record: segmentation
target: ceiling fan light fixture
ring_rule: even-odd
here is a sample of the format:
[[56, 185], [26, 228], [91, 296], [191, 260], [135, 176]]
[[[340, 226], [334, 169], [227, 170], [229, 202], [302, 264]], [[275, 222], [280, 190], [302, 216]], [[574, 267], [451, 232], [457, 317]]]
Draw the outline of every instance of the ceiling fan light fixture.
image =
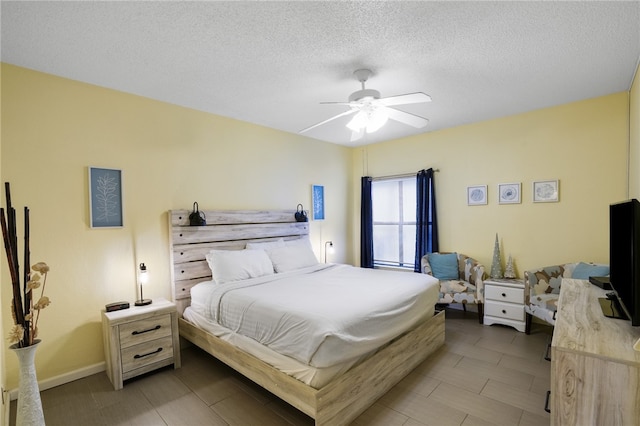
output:
[[354, 132], [366, 131], [367, 133], [371, 133], [375, 132], [385, 125], [389, 118], [388, 113], [382, 108], [373, 108], [375, 109], [361, 110], [347, 123], [347, 127]]
[[378, 108], [371, 113], [368, 118], [368, 122], [366, 128], [367, 133], [372, 133], [378, 130], [385, 125], [389, 118], [388, 114], [384, 109]]
[[348, 122], [346, 126], [351, 130], [355, 132], [359, 132], [360, 131], [367, 126], [369, 119], [367, 113], [361, 110]]

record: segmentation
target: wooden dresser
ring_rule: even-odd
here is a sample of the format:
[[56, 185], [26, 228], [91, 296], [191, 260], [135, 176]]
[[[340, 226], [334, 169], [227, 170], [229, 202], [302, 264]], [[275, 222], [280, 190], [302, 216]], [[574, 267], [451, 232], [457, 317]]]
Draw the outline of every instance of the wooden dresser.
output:
[[115, 390], [122, 389], [123, 381], [161, 367], [173, 364], [175, 369], [181, 367], [176, 305], [171, 302], [161, 299], [154, 299], [152, 304], [144, 306], [133, 306], [128, 309], [111, 312], [102, 311], [103, 336], [107, 374]]
[[630, 321], [612, 319], [604, 316], [598, 301], [598, 297], [604, 297], [607, 292], [583, 280], [565, 279], [562, 282], [552, 343], [551, 362], [551, 425], [640, 425], [640, 352], [634, 350], [633, 345], [640, 337], [640, 327], [632, 327]]

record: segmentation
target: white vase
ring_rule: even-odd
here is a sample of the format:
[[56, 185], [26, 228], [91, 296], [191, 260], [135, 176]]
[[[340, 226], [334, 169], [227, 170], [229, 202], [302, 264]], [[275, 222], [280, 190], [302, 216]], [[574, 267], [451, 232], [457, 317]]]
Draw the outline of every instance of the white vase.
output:
[[35, 340], [34, 344], [26, 347], [20, 348], [15, 344], [9, 347], [17, 355], [19, 363], [19, 386], [16, 417], [16, 426], [41, 426], [45, 424], [42, 406], [34, 362], [37, 347], [39, 346], [40, 340]]

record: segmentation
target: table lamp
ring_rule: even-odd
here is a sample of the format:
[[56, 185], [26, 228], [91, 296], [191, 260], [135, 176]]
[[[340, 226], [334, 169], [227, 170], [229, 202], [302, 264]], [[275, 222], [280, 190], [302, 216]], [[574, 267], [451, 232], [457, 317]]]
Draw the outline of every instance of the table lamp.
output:
[[148, 305], [152, 303], [152, 299], [144, 299], [143, 294], [143, 287], [148, 281], [148, 272], [145, 264], [140, 262], [139, 269], [138, 277], [140, 288], [140, 299], [134, 302], [136, 306], [143, 306]]

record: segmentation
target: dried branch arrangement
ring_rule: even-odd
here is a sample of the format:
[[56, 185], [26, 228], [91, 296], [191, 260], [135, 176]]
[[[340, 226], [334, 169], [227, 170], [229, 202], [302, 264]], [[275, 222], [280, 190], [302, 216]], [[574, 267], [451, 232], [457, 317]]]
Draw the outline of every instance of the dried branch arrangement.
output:
[[[18, 242], [16, 220], [16, 212], [11, 203], [10, 183], [6, 182], [5, 187], [7, 210], [0, 208], [0, 222], [11, 278], [13, 295], [11, 309], [14, 322], [14, 326], [9, 336], [10, 343], [17, 342], [18, 348], [33, 345], [38, 334], [37, 324], [41, 310], [50, 304], [48, 297], [44, 296], [44, 291], [49, 268], [46, 263], [40, 262], [30, 267], [29, 226], [29, 208], [24, 206], [24, 261], [25, 268], [21, 278], [18, 254]], [[37, 288], [41, 288], [39, 297], [34, 304], [33, 293]]]

